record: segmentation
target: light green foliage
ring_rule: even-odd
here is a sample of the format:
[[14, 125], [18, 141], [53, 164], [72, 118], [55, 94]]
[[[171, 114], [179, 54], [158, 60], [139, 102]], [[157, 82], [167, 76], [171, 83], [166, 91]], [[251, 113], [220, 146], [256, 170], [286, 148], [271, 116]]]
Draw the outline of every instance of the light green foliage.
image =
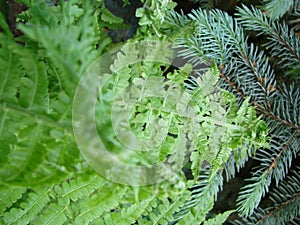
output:
[[152, 208], [150, 204], [152, 204], [151, 203], [155, 197], [155, 195], [144, 200], [142, 200], [131, 205], [127, 208], [123, 208], [120, 212], [113, 212], [109, 214], [106, 214], [104, 218], [104, 224], [129, 224], [133, 224], [136, 220], [136, 218], [140, 218], [146, 211], [149, 207], [150, 205], [150, 209]]
[[27, 196], [25, 201], [21, 201], [18, 208], [13, 208], [9, 211], [4, 213], [3, 218], [4, 223], [7, 224], [27, 224], [31, 221], [36, 218], [37, 215], [41, 212], [43, 208], [45, 208], [50, 201], [49, 194], [50, 189], [48, 188], [42, 188], [36, 191], [29, 191], [27, 192], [28, 196]]
[[162, 37], [160, 33], [157, 29], [161, 26], [165, 19], [165, 17], [168, 12], [169, 11], [173, 10], [176, 5], [177, 4], [172, 1], [165, 1], [147, 0], [142, 0], [142, 1], [145, 5], [141, 8], [137, 9], [136, 13], [136, 17], [140, 18], [139, 23], [141, 26], [138, 32], [140, 33], [140, 38], [143, 38], [148, 36], [153, 33], [158, 37]]
[[22, 187], [10, 187], [4, 186], [2, 187], [1, 188], [1, 193], [0, 191], [1, 197], [0, 195], [1, 203], [0, 207], [1, 205], [0, 211], [1, 209], [1, 214], [2, 216], [5, 209], [10, 207], [23, 196], [21, 195], [26, 192], [26, 188]]
[[227, 211], [221, 214], [219, 214], [213, 218], [211, 218], [204, 222], [204, 225], [214, 225], [223, 224], [227, 219], [230, 214], [234, 212], [234, 210], [229, 210], [231, 211]]
[[207, 215], [214, 205], [214, 201], [216, 200], [217, 194], [223, 184], [223, 180], [222, 176], [220, 172], [216, 173], [210, 173], [209, 169], [205, 168], [201, 172], [197, 180], [191, 189], [191, 199], [187, 201], [180, 211], [174, 216], [178, 220], [178, 224], [194, 224], [192, 223], [198, 224], [204, 221]]
[[[2, 147], [1, 162], [1, 181], [12, 183], [25, 183], [33, 185], [37, 182], [42, 183], [57, 178], [66, 174], [66, 167], [73, 168], [68, 164], [74, 161], [80, 155], [73, 151], [74, 144], [70, 143], [70, 128], [63, 117], [54, 117], [54, 113], [51, 114], [50, 111], [60, 110], [56, 106], [62, 99], [49, 99], [48, 88], [49, 82], [47, 78], [47, 66], [38, 55], [27, 48], [16, 44], [4, 34], [1, 34], [6, 42], [1, 49], [1, 74], [3, 77], [1, 85], [0, 97], [1, 117], [0, 130]], [[74, 156], [74, 158], [69, 158], [69, 163], [57, 152], [57, 143], [61, 143], [60, 148], [64, 149], [64, 154], [69, 154]], [[67, 105], [67, 99], [65, 98], [61, 106]], [[8, 62], [5, 61], [6, 53], [8, 57]]]
[[[42, 1], [26, 1], [29, 9], [20, 16], [20, 28], [25, 35], [17, 39], [11, 34], [2, 15], [0, 21], [3, 31], [0, 35], [0, 150], [0, 224], [7, 224], [159, 224], [218, 224], [223, 223], [232, 211], [227, 211], [208, 220], [207, 215], [211, 210], [223, 185], [223, 171], [233, 175], [235, 169], [228, 172], [226, 168], [230, 163], [238, 167], [250, 156], [267, 146], [267, 126], [273, 121], [264, 122], [257, 114], [273, 95], [272, 88], [275, 82], [265, 56], [246, 44], [241, 26], [228, 15], [219, 11], [208, 12], [200, 10], [186, 16], [171, 11], [175, 5], [172, 1], [144, 1], [144, 6], [136, 11], [141, 23], [136, 37], [128, 42], [151, 37], [155, 40], [172, 40], [178, 46], [185, 47], [181, 53], [190, 61], [180, 68], [171, 69], [169, 61], [158, 62], [148, 61], [129, 64], [125, 62], [137, 56], [132, 49], [123, 49], [125, 53], [116, 53], [113, 65], [105, 65], [113, 70], [113, 76], [107, 81], [97, 99], [96, 123], [99, 135], [108, 149], [126, 163], [134, 165], [150, 165], [160, 162], [168, 162], [176, 172], [173, 177], [159, 183], [146, 186], [134, 187], [117, 184], [100, 176], [88, 166], [78, 150], [72, 128], [72, 107], [75, 90], [81, 77], [97, 56], [112, 49], [113, 45], [103, 28], [107, 26], [122, 26], [122, 19], [118, 18], [105, 9], [102, 1], [90, 1], [73, 0], [60, 2], [58, 6]], [[143, 150], [155, 145], [151, 152], [126, 152], [117, 139], [113, 126], [122, 127], [117, 119], [123, 112], [122, 100], [135, 100], [134, 106], [128, 115], [130, 129], [141, 141]], [[241, 80], [243, 76], [231, 79], [242, 85], [243, 98], [238, 98], [238, 94], [223, 83], [224, 76], [244, 73], [249, 76], [253, 70], [258, 74], [256, 78], [268, 80], [267, 85], [250, 84], [255, 78]], [[144, 48], [145, 54], [168, 58], [171, 49]], [[262, 194], [258, 189], [258, 199], [251, 204], [245, 204], [242, 196], [240, 211], [245, 214], [253, 211]], [[194, 80], [190, 75], [199, 62], [210, 63], [209, 69], [196, 73]], [[288, 142], [297, 146], [295, 133]], [[115, 116], [116, 122], [111, 119], [113, 103]], [[289, 105], [291, 101], [283, 101], [277, 104]], [[192, 177], [184, 176], [187, 169]], [[143, 93], [157, 93], [153, 97]], [[253, 62], [262, 67], [254, 68]], [[235, 62], [230, 61], [230, 57], [235, 57]], [[122, 141], [128, 141], [124, 135]]]
[[[248, 100], [243, 103], [239, 109], [236, 106], [235, 97], [226, 91], [217, 90], [216, 85], [219, 79], [219, 73], [215, 63], [211, 69], [196, 80], [197, 86], [188, 93], [185, 89], [183, 79], [186, 79], [187, 66], [172, 73], [167, 74], [167, 79], [155, 79], [163, 76], [159, 63], [150, 63], [146, 62], [133, 65], [124, 66], [134, 55], [132, 49], [127, 56], [120, 54], [114, 64], [114, 68], [122, 67], [103, 87], [100, 101], [106, 103], [108, 107], [97, 107], [97, 115], [108, 117], [112, 114], [115, 121], [113, 126], [109, 125], [106, 120], [98, 121], [98, 128], [101, 137], [109, 150], [119, 153], [120, 158], [128, 163], [141, 162], [141, 160], [147, 159], [146, 165], [150, 165], [156, 162], [166, 161], [166, 156], [170, 155], [168, 159], [168, 163], [175, 163], [181, 169], [184, 165], [185, 155], [191, 152], [192, 170], [195, 180], [197, 178], [204, 158], [211, 165], [211, 170], [215, 173], [221, 170], [233, 152], [237, 157], [240, 153], [244, 159], [247, 149], [264, 146], [264, 132], [255, 137], [256, 132], [266, 130], [266, 125], [255, 116], [255, 111], [253, 107], [249, 107]], [[133, 142], [131, 137], [125, 132], [128, 128], [123, 125], [123, 116], [128, 114], [127, 109], [131, 109], [129, 117], [130, 129], [142, 141], [140, 149], [148, 149], [157, 146], [157, 151], [134, 152], [122, 154], [123, 145], [109, 143], [113, 140], [120, 139], [123, 144], [129, 145]], [[100, 131], [105, 129], [111, 132], [102, 135]], [[150, 93], [154, 92], [155, 96]], [[172, 135], [164, 135], [168, 133]], [[256, 130], [254, 135], [253, 130]]]
[[[299, 155], [299, 90], [293, 82], [289, 87], [284, 84], [279, 85], [276, 81], [273, 66], [287, 72], [286, 75], [298, 79], [299, 57], [299, 37], [291, 30], [287, 24], [269, 18], [260, 10], [254, 7], [248, 8], [244, 6], [237, 11], [237, 20], [219, 10], [206, 11], [201, 9], [193, 11], [189, 16], [190, 20], [196, 22], [198, 29], [188, 37], [176, 39], [180, 47], [180, 56], [187, 58], [189, 62], [195, 65], [196, 63], [216, 61], [220, 74], [222, 87], [234, 94], [240, 99], [239, 104], [231, 107], [239, 107], [242, 113], [246, 113], [242, 108], [247, 104], [256, 106], [256, 110], [267, 123], [269, 130], [270, 146], [257, 150], [255, 158], [260, 164], [254, 171], [246, 186], [242, 187], [237, 204], [239, 213], [243, 217], [256, 213], [254, 221], [263, 221], [268, 217], [263, 217], [268, 214], [268, 209], [259, 210], [255, 211], [263, 198], [270, 190], [271, 184], [280, 185], [291, 170], [300, 171], [291, 167], [292, 163]], [[234, 154], [235, 160], [229, 158], [226, 167], [227, 178], [234, 176], [236, 170], [242, 168], [248, 157], [253, 155], [252, 149], [245, 146], [239, 148], [240, 152]], [[269, 61], [268, 55], [253, 44], [250, 44], [244, 30], [257, 31], [259, 35], [266, 36], [267, 40], [265, 47], [272, 60]], [[175, 20], [180, 28], [188, 24], [186, 16], [178, 14], [170, 16], [166, 22], [172, 24]], [[256, 136], [256, 131], [260, 130], [260, 125], [265, 126], [264, 124], [257, 123], [253, 128], [252, 136]], [[299, 217], [299, 211], [294, 211], [289, 208], [290, 218]], [[197, 161], [199, 157], [194, 154], [191, 161]], [[234, 117], [243, 118], [237, 113]], [[220, 158], [229, 157], [225, 154]], [[286, 221], [291, 220], [285, 216]], [[236, 163], [237, 169], [233, 164]]]

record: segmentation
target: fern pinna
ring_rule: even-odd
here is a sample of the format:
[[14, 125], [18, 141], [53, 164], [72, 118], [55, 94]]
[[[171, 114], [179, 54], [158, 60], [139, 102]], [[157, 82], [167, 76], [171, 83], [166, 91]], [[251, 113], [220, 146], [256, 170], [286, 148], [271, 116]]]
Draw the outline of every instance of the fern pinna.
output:
[[[262, 223], [266, 221], [297, 221], [299, 214], [299, 196], [298, 167], [292, 167], [292, 162], [299, 156], [299, 93], [295, 85], [278, 85], [267, 55], [252, 44], [248, 45], [244, 32], [249, 29], [271, 37], [268, 44], [269, 54], [285, 64], [284, 69], [288, 70], [286, 77], [297, 78], [297, 57], [298, 45], [298, 37], [291, 32], [292, 38], [285, 35], [289, 27], [271, 19], [256, 9], [240, 8], [237, 20], [219, 10], [207, 11], [199, 9], [187, 16], [173, 12], [176, 3], [168, 1], [145, 0], [136, 13], [140, 25], [135, 36], [122, 46], [120, 53], [115, 54], [111, 68], [120, 64], [122, 69], [114, 72], [111, 80], [107, 82], [103, 94], [99, 96], [95, 113], [99, 119], [96, 123], [99, 134], [110, 151], [130, 164], [147, 165], [157, 162], [180, 162], [175, 175], [159, 183], [145, 186], [131, 186], [115, 183], [97, 174], [82, 157], [76, 143], [72, 126], [72, 113], [74, 93], [87, 68], [102, 54], [120, 45], [113, 43], [106, 32], [107, 28], [118, 29], [128, 28], [121, 20], [106, 9], [103, 1], [90, 1], [72, 0], [53, 4], [48, 1], [21, 1], [28, 6], [28, 10], [18, 15], [20, 28], [25, 35], [14, 38], [2, 14], [0, 18], [0, 72], [0, 137], [1, 143], [0, 174], [0, 224], [202, 224], [223, 224], [229, 215], [237, 211], [243, 218], [236, 222]], [[147, 140], [152, 132], [159, 132], [162, 127], [168, 131], [163, 143], [148, 155], [143, 153], [128, 155], [118, 142], [110, 116], [114, 98], [124, 86], [130, 87], [124, 96], [135, 96], [141, 82], [162, 77], [162, 82], [146, 86], [150, 90], [158, 88], [163, 95], [145, 99], [137, 104], [130, 118], [131, 129], [140, 139]], [[177, 69], [159, 62], [144, 62], [127, 65], [128, 59], [133, 56], [133, 51], [123, 50], [135, 41], [148, 39], [173, 42], [181, 58], [185, 58], [188, 63]], [[224, 173], [229, 178], [235, 176], [236, 170], [240, 170], [249, 157], [255, 157], [262, 163], [240, 194], [237, 208], [214, 215], [210, 213], [223, 185]], [[181, 89], [192, 99], [187, 108], [196, 114], [196, 129], [191, 128], [188, 118], [167, 112], [162, 108], [169, 93], [170, 83]], [[276, 206], [267, 208], [257, 207], [274, 180], [277, 187], [271, 188], [270, 199]], [[151, 121], [159, 120], [161, 127], [151, 127]], [[257, 18], [251, 24], [243, 22], [250, 16]], [[200, 63], [206, 64], [208, 69], [197, 69]], [[190, 151], [184, 152], [175, 150], [187, 146]], [[282, 29], [282, 36], [273, 36], [278, 30]], [[285, 193], [285, 198], [278, 198], [279, 192]], [[179, 102], [167, 107], [181, 107]]]

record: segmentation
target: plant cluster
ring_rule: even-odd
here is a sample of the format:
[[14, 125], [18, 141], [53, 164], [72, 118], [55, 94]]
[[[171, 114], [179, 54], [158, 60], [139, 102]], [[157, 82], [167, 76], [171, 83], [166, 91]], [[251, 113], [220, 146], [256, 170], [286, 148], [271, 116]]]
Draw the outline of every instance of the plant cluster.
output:
[[[106, 148], [112, 154], [127, 164], [148, 166], [166, 161], [174, 172], [170, 178], [151, 185], [135, 186], [120, 184], [109, 180], [95, 172], [81, 155], [76, 142], [72, 124], [73, 101], [78, 84], [98, 58], [121, 44], [112, 42], [107, 30], [128, 29], [122, 19], [111, 13], [102, 0], [91, 1], [73, 0], [60, 2], [21, 0], [29, 9], [18, 15], [19, 29], [25, 34], [17, 38], [12, 34], [4, 16], [0, 14], [0, 126], [0, 224], [191, 224], [218, 225], [226, 221], [235, 224], [298, 224], [300, 215], [300, 185], [299, 168], [295, 162], [299, 159], [300, 139], [300, 106], [299, 79], [300, 44], [296, 22], [299, 15], [299, 1], [267, 0], [261, 8], [241, 6], [233, 17], [218, 9], [197, 9], [186, 15], [174, 11], [175, 2], [162, 0], [142, 0], [143, 6], [136, 10], [139, 26], [135, 35], [124, 43], [121, 51], [111, 56], [112, 65], [105, 65], [111, 70], [110, 79], [100, 75], [97, 79], [106, 81], [98, 94], [95, 109], [97, 131]], [[239, 191], [236, 207], [214, 215], [210, 213], [226, 180], [233, 179], [249, 160], [254, 160], [257, 164], [246, 184]], [[141, 42], [149, 40], [172, 42], [171, 53], [184, 62], [177, 67], [171, 66], [171, 61], [158, 62], [148, 61], [129, 63], [135, 56], [134, 49], [126, 49], [126, 43]], [[122, 131], [123, 121], [115, 120], [128, 106], [132, 109], [128, 115], [130, 129], [141, 142], [141, 150], [156, 146], [149, 152], [127, 152], [120, 141], [129, 141], [127, 136], [116, 132], [114, 125]], [[257, 45], [249, 40], [249, 32], [264, 38], [264, 43]], [[149, 55], [159, 54], [150, 45], [143, 50]], [[145, 177], [136, 174], [142, 184]], [[277, 82], [285, 78], [289, 83]], [[167, 49], [165, 58], [170, 59]], [[147, 94], [155, 91], [156, 95]]]

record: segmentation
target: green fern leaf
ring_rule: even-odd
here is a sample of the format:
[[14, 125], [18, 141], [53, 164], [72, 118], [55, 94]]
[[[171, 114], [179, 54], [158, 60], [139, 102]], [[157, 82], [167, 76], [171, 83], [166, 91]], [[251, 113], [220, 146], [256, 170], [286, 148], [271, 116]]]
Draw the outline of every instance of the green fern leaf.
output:
[[201, 172], [199, 178], [195, 183], [191, 189], [192, 193], [191, 198], [185, 202], [185, 203], [178, 213], [175, 214], [175, 218], [179, 225], [192, 224], [196, 223], [198, 224], [205, 221], [206, 216], [213, 207], [216, 196], [219, 190], [223, 183], [223, 179], [220, 172], [218, 173], [212, 173], [210, 176], [209, 168], [204, 168]]
[[63, 182], [60, 186], [55, 186], [54, 189], [57, 195], [56, 198], [61, 199], [59, 198], [65, 199], [69, 199], [73, 201], [77, 201], [77, 200], [90, 195], [94, 190], [102, 187], [105, 183], [105, 182], [102, 177], [98, 176], [91, 176], [87, 178], [89, 179], [84, 179], [80, 177], [76, 179], [71, 179], [71, 180], [67, 182]]
[[150, 202], [154, 199], [155, 196], [153, 196], [149, 198], [136, 203], [132, 205], [127, 208], [123, 208], [121, 211], [122, 212], [115, 212], [108, 214], [107, 213], [104, 217], [104, 220], [106, 225], [115, 224], [125, 225], [130, 224], [134, 224], [137, 220], [139, 218], [144, 214], [146, 210], [149, 206]]
[[69, 220], [74, 222], [75, 216], [74, 212], [80, 207], [81, 202], [89, 199], [93, 193], [97, 191], [103, 187], [106, 182], [104, 179], [96, 175], [90, 175], [86, 174], [87, 177], [80, 177], [66, 181], [59, 185], [55, 185], [52, 192], [48, 193], [50, 198], [51, 196], [52, 202], [49, 207], [45, 207], [41, 213], [40, 212], [39, 219], [35, 222], [38, 224], [62, 224]]
[[3, 212], [4, 212], [8, 209], [16, 202], [20, 199], [21, 199], [23, 195], [26, 191], [27, 189], [23, 187], [10, 187], [10, 188], [3, 186], [5, 187], [1, 187], [0, 196], [0, 212], [1, 217], [3, 216]]
[[172, 202], [171, 202], [167, 199], [161, 199], [161, 203], [158, 204], [157, 211], [156, 213], [156, 210], [152, 210], [148, 215], [150, 219], [152, 224], [168, 224], [168, 222], [170, 222], [174, 220], [174, 219], [173, 215], [183, 206], [185, 201], [189, 198], [189, 192], [185, 192], [177, 199], [176, 199]]
[[[169, 46], [158, 50], [150, 45], [144, 45], [139, 49], [124, 47], [116, 56], [113, 65], [107, 64], [114, 73], [97, 100], [96, 114], [101, 118], [96, 120], [99, 135], [108, 149], [127, 163], [151, 165], [157, 162], [168, 162], [177, 173], [165, 182], [143, 187], [131, 188], [116, 184], [94, 174], [80, 155], [73, 135], [71, 114], [74, 93], [79, 80], [96, 56], [104, 51], [110, 42], [102, 28], [107, 24], [119, 26], [122, 21], [106, 10], [102, 10], [103, 1], [89, 1], [73, 0], [60, 2], [58, 6], [40, 1], [26, 1], [29, 8], [19, 25], [25, 36], [20, 39], [25, 45], [16, 44], [0, 17], [0, 24], [5, 32], [0, 34], [0, 79], [0, 134], [1, 147], [0, 166], [1, 198], [0, 209], [3, 223], [8, 224], [141, 224], [170, 224], [221, 223], [228, 217], [229, 211], [205, 222], [207, 215], [212, 208], [223, 183], [222, 171], [227, 164], [232, 162], [239, 165], [259, 147], [264, 146], [266, 129], [265, 123], [256, 117], [256, 112], [251, 105], [267, 107], [273, 96], [274, 77], [265, 56], [255, 48], [245, 44], [242, 27], [230, 16], [217, 10], [209, 12], [199, 10], [188, 16], [167, 12], [174, 7], [173, 1], [161, 1], [147, 0], [137, 14], [141, 17], [140, 24], [147, 24], [139, 28], [136, 40], [141, 40], [150, 35], [174, 42], [174, 37], [187, 37], [180, 40], [180, 45], [184, 46], [182, 53], [192, 63], [215, 62], [209, 72], [193, 80], [189, 75], [192, 71], [190, 64], [167, 74], [162, 68], [171, 63]], [[143, 142], [143, 149], [162, 140], [163, 144], [155, 146], [151, 152], [128, 154], [117, 140], [111, 117], [112, 102], [119, 103], [117, 112], [121, 118], [125, 108], [120, 99], [130, 96], [135, 100], [143, 97], [140, 86], [158, 95], [138, 102], [130, 114], [130, 128]], [[238, 103], [234, 95], [218, 88], [224, 80], [228, 82], [226, 87], [231, 87], [240, 98]], [[268, 178], [276, 175], [279, 183], [287, 172], [280, 169], [273, 169]], [[298, 96], [283, 92], [286, 99], [277, 105], [291, 106], [290, 99]], [[188, 181], [183, 172], [190, 170], [189, 160], [193, 161], [191, 167], [194, 181]], [[280, 110], [280, 116], [290, 123], [296, 120]], [[291, 140], [286, 140], [296, 149], [297, 136], [296, 131]], [[151, 62], [135, 63], [141, 55]], [[288, 150], [282, 154], [299, 154], [288, 146]], [[161, 62], [157, 63], [147, 56], [158, 56]], [[282, 160], [277, 166], [288, 165], [289, 161]], [[195, 81], [187, 88], [186, 79]], [[297, 106], [286, 107], [298, 113]], [[207, 168], [201, 168], [204, 160], [208, 163]], [[190, 111], [197, 122], [187, 116]], [[118, 128], [122, 126], [121, 120], [116, 122]], [[173, 26], [169, 30], [164, 21]], [[150, 78], [162, 78], [159, 83], [155, 80]], [[16, 184], [27, 188], [15, 188]], [[124, 134], [121, 141], [128, 140]], [[269, 185], [261, 185], [266, 189]], [[234, 78], [232, 74], [240, 75]], [[149, 77], [147, 85], [143, 86]], [[267, 84], [263, 85], [263, 78]], [[150, 126], [157, 121], [157, 125]]]
[[28, 224], [35, 219], [35, 218], [50, 201], [49, 195], [50, 189], [48, 188], [42, 188], [36, 191], [34, 191], [29, 193], [27, 199], [26, 197], [25, 201], [21, 201], [20, 206], [19, 208], [13, 208], [8, 212], [4, 214], [3, 219], [6, 224], [24, 224], [24, 225]]
[[43, 213], [43, 214], [39, 216], [37, 222], [36, 220], [35, 224], [40, 225], [46, 224], [49, 225], [61, 225], [65, 223], [68, 219], [66, 215], [66, 211], [69, 209], [68, 206], [69, 205], [65, 205], [53, 203], [49, 205], [49, 206]]
[[119, 17], [118, 17], [113, 14], [108, 10], [106, 8], [102, 8], [101, 11], [101, 20], [105, 22], [107, 22], [113, 24], [119, 24], [123, 23], [123, 19]]
[[[20, 58], [7, 49], [1, 47], [0, 52], [0, 56], [1, 74], [2, 80], [0, 88], [0, 97], [1, 103], [2, 103], [4, 99], [9, 102], [11, 103], [15, 103], [17, 101], [16, 96], [18, 90], [15, 84], [15, 81], [20, 79], [22, 71], [20, 63]], [[0, 37], [4, 39], [4, 41], [7, 37], [0, 34]], [[12, 93], [16, 94], [14, 95], [10, 94]]]
[[219, 214], [213, 218], [207, 219], [209, 220], [204, 221], [203, 225], [220, 225], [224, 223], [228, 217], [228, 216], [234, 212], [234, 210], [229, 210], [231, 211], [227, 211], [221, 214]]
[[126, 192], [127, 188], [116, 185], [112, 185], [111, 187], [105, 186], [96, 192], [97, 193], [91, 196], [91, 197], [80, 202], [72, 208], [76, 214], [76, 218], [74, 222], [74, 224], [86, 224], [95, 219], [101, 217], [105, 213], [113, 209], [119, 205], [120, 201]]
[[[48, 95], [47, 89], [48, 85], [48, 82], [46, 74], [46, 69], [44, 64], [39, 62], [38, 58], [35, 56], [30, 56], [31, 53], [28, 50], [27, 52], [23, 49], [18, 48], [15, 52], [16, 54], [20, 54], [20, 60], [23, 66], [24, 66], [25, 72], [28, 76], [20, 78], [20, 87], [19, 92], [20, 96], [19, 101], [20, 105], [28, 110], [32, 110], [39, 113], [42, 108], [44, 113], [47, 111], [45, 101]], [[29, 93], [28, 90], [32, 90]]]

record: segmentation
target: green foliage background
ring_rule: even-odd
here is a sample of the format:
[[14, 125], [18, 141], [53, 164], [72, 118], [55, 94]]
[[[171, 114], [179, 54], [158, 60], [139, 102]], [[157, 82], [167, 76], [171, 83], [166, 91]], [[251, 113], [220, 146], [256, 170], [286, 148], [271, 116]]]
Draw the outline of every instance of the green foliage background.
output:
[[[115, 47], [105, 29], [125, 29], [124, 21], [105, 9], [103, 1], [61, 1], [57, 6], [47, 1], [19, 1], [28, 6], [28, 10], [18, 15], [19, 27], [25, 34], [21, 37], [13, 37], [4, 15], [0, 13], [0, 25], [3, 30], [0, 34], [0, 141], [1, 145], [0, 166], [0, 224], [210, 224], [223, 224], [231, 213], [240, 217], [229, 217], [228, 221], [237, 224], [298, 224], [300, 211], [300, 194], [299, 168], [293, 164], [299, 157], [300, 106], [299, 81], [299, 62], [300, 58], [299, 39], [295, 22], [300, 4], [295, 0], [289, 6], [278, 0], [266, 1], [262, 9], [243, 6], [238, 9], [235, 18], [220, 10], [193, 10], [188, 16], [174, 11], [175, 4], [171, 1], [143, 0], [144, 5], [136, 11], [140, 26], [136, 35], [127, 42], [148, 39], [172, 41], [178, 47], [180, 55], [190, 64], [167, 73], [156, 63], [140, 63], [123, 68], [108, 87], [107, 92], [114, 96], [116, 90], [124, 85], [133, 85], [145, 77], [161, 77], [166, 75], [166, 79], [177, 83], [193, 96], [192, 108], [196, 110], [199, 121], [199, 129], [194, 133], [187, 127], [180, 127], [180, 118], [174, 118], [160, 111], [153, 115], [153, 120], [162, 117], [163, 122], [171, 124], [169, 131], [172, 135], [168, 136], [161, 147], [155, 150], [149, 162], [167, 160], [182, 161], [187, 156], [174, 152], [174, 146], [190, 144], [192, 151], [188, 156], [189, 163], [181, 165], [176, 176], [154, 185], [135, 187], [114, 183], [100, 176], [89, 167], [82, 157], [77, 147], [72, 128], [72, 110], [74, 93], [81, 77], [98, 56]], [[255, 159], [258, 163], [246, 185], [239, 191], [236, 208], [214, 215], [210, 213], [222, 188], [224, 179], [231, 180], [250, 158]], [[148, 137], [147, 129], [141, 131], [141, 125], [148, 122], [144, 120], [151, 110], [151, 105], [160, 106], [165, 98], [158, 98], [143, 102], [131, 119], [133, 130], [142, 137]], [[96, 122], [109, 149], [122, 152], [111, 129], [110, 119], [105, 117]], [[210, 122], [218, 119], [219, 113], [224, 115], [229, 126], [225, 130], [219, 129]], [[247, 31], [255, 32], [267, 41], [257, 47], [247, 36]], [[100, 115], [109, 115], [109, 99], [104, 99], [106, 104], [98, 101], [97, 108]], [[129, 163], [146, 163], [138, 155], [129, 156]], [[197, 64], [208, 64], [210, 69], [205, 72], [197, 70]], [[189, 65], [195, 66], [195, 76], [190, 76]], [[181, 130], [189, 134], [178, 142]], [[278, 77], [287, 79], [289, 83], [277, 82]], [[116, 57], [115, 64], [122, 63], [123, 57]], [[137, 117], [138, 113], [145, 117]]]

